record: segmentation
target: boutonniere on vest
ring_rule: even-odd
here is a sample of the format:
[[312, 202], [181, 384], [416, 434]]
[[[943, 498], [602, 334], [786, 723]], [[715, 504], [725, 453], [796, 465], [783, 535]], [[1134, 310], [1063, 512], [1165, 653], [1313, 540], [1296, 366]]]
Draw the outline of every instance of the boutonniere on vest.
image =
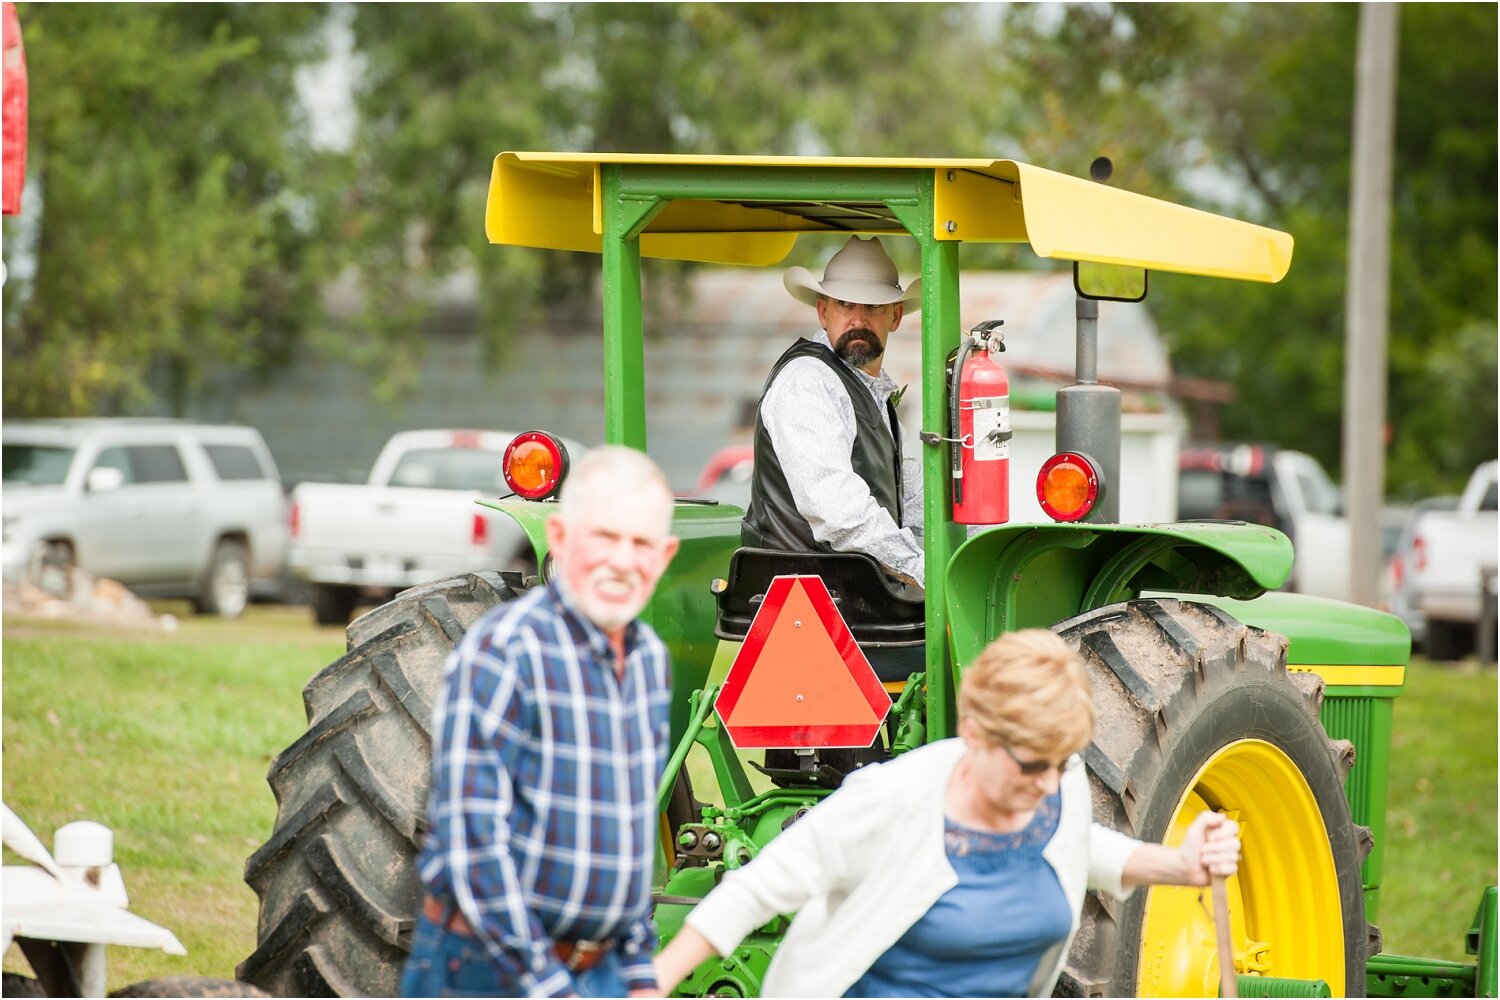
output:
[[898, 407], [907, 390], [908, 385], [903, 385], [892, 393], [889, 400], [892, 407]]

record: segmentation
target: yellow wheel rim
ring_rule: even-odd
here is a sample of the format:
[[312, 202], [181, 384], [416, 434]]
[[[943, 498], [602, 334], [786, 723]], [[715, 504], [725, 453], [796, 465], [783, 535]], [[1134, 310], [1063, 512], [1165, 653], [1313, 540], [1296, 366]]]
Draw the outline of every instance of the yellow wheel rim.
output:
[[[1337, 874], [1325, 824], [1312, 791], [1298, 768], [1282, 750], [1266, 741], [1247, 739], [1224, 746], [1201, 768], [1176, 807], [1163, 842], [1179, 846], [1193, 818], [1206, 809], [1223, 812], [1241, 823], [1242, 854], [1239, 875], [1227, 880], [1236, 973], [1327, 981], [1335, 997], [1345, 994], [1343, 918]], [[1213, 997], [1219, 995], [1219, 974], [1211, 902], [1207, 888], [1155, 887], [1148, 890], [1137, 973], [1137, 995], [1144, 997]]]

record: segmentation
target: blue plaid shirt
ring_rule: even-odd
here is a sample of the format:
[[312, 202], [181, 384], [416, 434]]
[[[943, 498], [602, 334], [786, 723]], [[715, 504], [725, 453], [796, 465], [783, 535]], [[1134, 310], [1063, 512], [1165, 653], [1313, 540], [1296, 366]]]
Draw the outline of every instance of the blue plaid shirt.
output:
[[668, 755], [670, 684], [666, 647], [651, 629], [637, 621], [625, 633], [626, 664], [622, 683], [614, 672], [615, 655], [604, 633], [572, 607], [553, 583], [498, 608], [473, 626], [448, 661], [434, 715], [433, 778], [419, 875], [428, 894], [458, 906], [499, 966], [503, 977], [530, 996], [561, 996], [576, 991], [572, 976], [553, 951], [553, 940], [615, 940], [628, 988], [655, 986], [651, 959], [657, 944], [650, 897], [657, 831], [656, 786]]

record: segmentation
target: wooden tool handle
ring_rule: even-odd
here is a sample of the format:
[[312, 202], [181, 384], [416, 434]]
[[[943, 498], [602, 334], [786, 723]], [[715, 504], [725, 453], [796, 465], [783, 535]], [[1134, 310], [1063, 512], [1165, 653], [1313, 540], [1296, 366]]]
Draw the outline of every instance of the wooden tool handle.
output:
[[1220, 996], [1226, 998], [1238, 998], [1237, 979], [1234, 964], [1229, 917], [1226, 882], [1224, 876], [1212, 875], [1211, 879], [1215, 929], [1216, 933], [1221, 987]]

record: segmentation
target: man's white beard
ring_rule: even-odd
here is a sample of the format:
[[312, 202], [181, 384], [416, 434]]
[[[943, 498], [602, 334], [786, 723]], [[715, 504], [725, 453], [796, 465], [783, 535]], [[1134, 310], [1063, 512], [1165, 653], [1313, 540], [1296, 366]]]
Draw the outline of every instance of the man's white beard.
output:
[[582, 594], [574, 592], [563, 574], [559, 574], [557, 580], [559, 587], [583, 616], [587, 618], [603, 631], [608, 632], [623, 628], [636, 618], [644, 608], [645, 601], [634, 601], [628, 605], [602, 604], [594, 599], [592, 593]]

